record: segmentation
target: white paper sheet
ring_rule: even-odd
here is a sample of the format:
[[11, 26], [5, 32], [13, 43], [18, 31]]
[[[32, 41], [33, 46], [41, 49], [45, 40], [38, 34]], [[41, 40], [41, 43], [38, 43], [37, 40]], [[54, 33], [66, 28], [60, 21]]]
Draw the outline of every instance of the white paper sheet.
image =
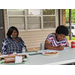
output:
[[[61, 51], [68, 51], [67, 48], [65, 48]], [[56, 52], [60, 50], [49, 50], [52, 51], [56, 51]]]
[[15, 63], [22, 63], [22, 56], [15, 56]]

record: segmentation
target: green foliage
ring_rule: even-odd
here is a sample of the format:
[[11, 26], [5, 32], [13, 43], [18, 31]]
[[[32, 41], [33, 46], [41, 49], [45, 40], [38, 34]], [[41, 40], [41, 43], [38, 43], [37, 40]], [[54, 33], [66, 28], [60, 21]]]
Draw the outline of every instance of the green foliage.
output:
[[69, 9], [66, 9], [66, 23], [68, 23], [68, 21], [67, 21], [69, 18]]
[[[75, 40], [75, 37], [72, 37], [72, 40]], [[68, 35], [67, 37], [66, 37], [68, 41], [69, 39]]]
[[[71, 9], [71, 22], [74, 23], [75, 23], [75, 9]], [[66, 9], [66, 23], [68, 23], [68, 21], [67, 21], [69, 18], [69, 9]]]

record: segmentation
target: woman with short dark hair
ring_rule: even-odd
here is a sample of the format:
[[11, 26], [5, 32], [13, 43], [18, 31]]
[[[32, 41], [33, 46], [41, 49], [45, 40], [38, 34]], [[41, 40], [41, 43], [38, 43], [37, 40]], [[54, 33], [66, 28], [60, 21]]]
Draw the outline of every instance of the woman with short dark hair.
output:
[[11, 27], [10, 27], [7, 33], [7, 38], [4, 39], [2, 43], [2, 53], [3, 55], [8, 54], [12, 54], [14, 52], [18, 53], [22, 53], [22, 49], [24, 48], [26, 53], [27, 49], [25, 44], [21, 38], [17, 36], [19, 35], [19, 33], [17, 28], [13, 26]]
[[45, 49], [57, 50], [61, 50], [60, 51], [64, 49], [64, 47], [68, 47], [69, 45], [68, 40], [67, 42], [66, 36], [67, 36], [69, 32], [67, 28], [63, 25], [59, 26], [58, 26], [55, 32], [56, 33], [53, 33], [49, 34], [47, 38], [46, 37], [45, 45]]

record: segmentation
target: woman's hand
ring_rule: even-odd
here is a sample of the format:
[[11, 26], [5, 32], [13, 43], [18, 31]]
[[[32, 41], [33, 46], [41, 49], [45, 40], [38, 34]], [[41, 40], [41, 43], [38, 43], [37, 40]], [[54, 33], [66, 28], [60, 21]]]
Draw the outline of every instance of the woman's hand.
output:
[[14, 53], [12, 53], [8, 54], [7, 52], [6, 55], [9, 55]]
[[59, 50], [63, 50], [64, 48], [65, 47], [60, 45], [56, 47], [58, 51]]
[[60, 51], [64, 49], [64, 46], [58, 45], [60, 46], [55, 47], [51, 46], [49, 41], [45, 41], [45, 47], [46, 49], [55, 50], [59, 50]]

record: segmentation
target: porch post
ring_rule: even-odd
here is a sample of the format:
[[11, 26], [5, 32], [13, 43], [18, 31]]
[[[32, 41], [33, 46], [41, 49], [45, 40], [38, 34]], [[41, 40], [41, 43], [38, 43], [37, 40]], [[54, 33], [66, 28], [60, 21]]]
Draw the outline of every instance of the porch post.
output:
[[62, 25], [66, 26], [66, 9], [62, 9]]
[[69, 40], [71, 40], [71, 9], [69, 9], [69, 31], [70, 35], [69, 36]]
[[58, 9], [58, 13], [59, 21], [59, 26], [62, 25], [62, 9]]

